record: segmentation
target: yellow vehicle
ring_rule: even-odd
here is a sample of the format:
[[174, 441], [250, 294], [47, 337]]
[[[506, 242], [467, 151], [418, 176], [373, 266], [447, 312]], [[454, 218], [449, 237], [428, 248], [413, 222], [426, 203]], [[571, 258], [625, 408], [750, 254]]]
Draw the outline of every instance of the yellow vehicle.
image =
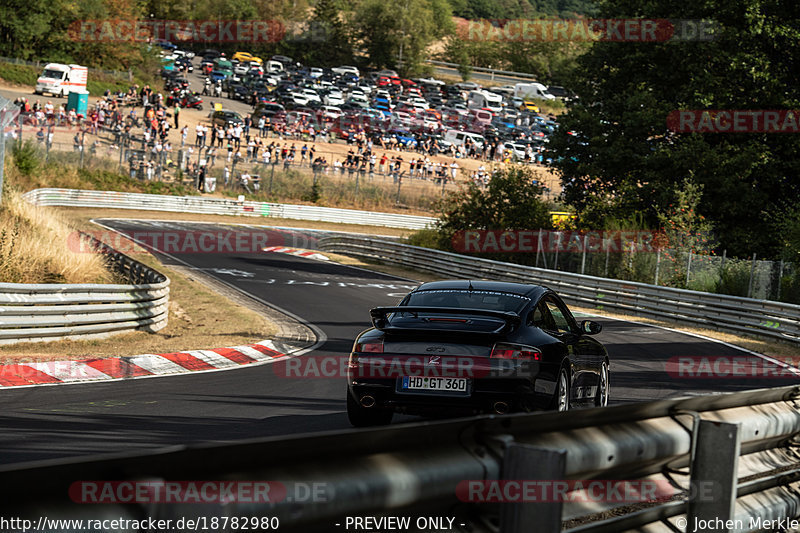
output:
[[261, 58], [254, 56], [247, 52], [236, 52], [232, 57], [232, 59], [241, 62], [249, 62], [254, 61], [262, 65], [263, 61]]
[[536, 113], [539, 113], [540, 109], [539, 109], [538, 105], [533, 102], [528, 101], [524, 101], [522, 105], [520, 107], [520, 111], [528, 111]]

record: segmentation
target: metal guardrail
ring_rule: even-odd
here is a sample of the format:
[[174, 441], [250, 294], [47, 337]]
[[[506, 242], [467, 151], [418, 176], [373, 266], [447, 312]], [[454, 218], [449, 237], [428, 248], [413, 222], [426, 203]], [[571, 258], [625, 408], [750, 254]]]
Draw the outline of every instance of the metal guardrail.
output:
[[[38, 465], [12, 465], [0, 467], [2, 506], [7, 514], [35, 519], [44, 515], [68, 519], [125, 518], [129, 519], [232, 518], [270, 517], [279, 521], [279, 531], [331, 531], [343, 529], [347, 516], [442, 516], [455, 518], [452, 531], [517, 533], [569, 531], [575, 533], [637, 531], [659, 532], [696, 531], [680, 524], [697, 519], [735, 520], [741, 527], [724, 528], [729, 531], [760, 531], [763, 521], [800, 516], [800, 471], [795, 441], [800, 432], [800, 387], [786, 387], [559, 413], [523, 414], [397, 425], [384, 428], [254, 440], [232, 444], [216, 444], [96, 458], [51, 461]], [[131, 504], [88, 505], [80, 502], [82, 491], [72, 483], [92, 479], [95, 494], [103, 494], [102, 481], [143, 481], [157, 485], [172, 481], [200, 480], [277, 482], [287, 489], [283, 495], [260, 502], [230, 500], [224, 503], [142, 502]], [[503, 503], [486, 503], [463, 488], [465, 482], [541, 480], [545, 485], [558, 480], [618, 480], [624, 485], [645, 481], [669, 488], [667, 498], [639, 499], [633, 508], [627, 498], [595, 497], [589, 504], [573, 486], [557, 497], [522, 500], [519, 490]], [[305, 487], [305, 499], [298, 498], [296, 487]], [[112, 483], [107, 494], [117, 494]], [[59, 531], [80, 531], [78, 526]]]
[[131, 284], [30, 284], [0, 283], [0, 344], [8, 344], [23, 341], [37, 341], [101, 335], [134, 330], [158, 331], [167, 325], [168, 315], [169, 279], [162, 274], [87, 236], [86, 243], [99, 253], [103, 253], [111, 267], [129, 280]]
[[[469, 68], [471, 72], [475, 72], [489, 74], [492, 81], [497, 77], [509, 77], [535, 81], [536, 77], [534, 74], [493, 69], [471, 66]], [[435, 67], [442, 67], [452, 69], [459, 69], [461, 65], [457, 63], [444, 62], [440, 61], [429, 60], [425, 62]]]
[[531, 267], [417, 247], [366, 237], [346, 236], [320, 238], [319, 246], [322, 250], [358, 256], [451, 277], [470, 278], [485, 278], [547, 285], [561, 294], [569, 303], [599, 310], [607, 309], [732, 333], [752, 335], [796, 343], [800, 343], [800, 305], [707, 293], [597, 277]]
[[49, 188], [29, 191], [23, 197], [34, 204], [46, 206], [90, 207], [127, 209], [244, 216], [285, 218], [290, 219], [413, 229], [421, 229], [432, 223], [435, 219], [428, 217], [301, 205], [282, 204], [248, 201], [240, 202], [234, 199], [209, 198], [188, 196], [177, 196], [134, 193]]

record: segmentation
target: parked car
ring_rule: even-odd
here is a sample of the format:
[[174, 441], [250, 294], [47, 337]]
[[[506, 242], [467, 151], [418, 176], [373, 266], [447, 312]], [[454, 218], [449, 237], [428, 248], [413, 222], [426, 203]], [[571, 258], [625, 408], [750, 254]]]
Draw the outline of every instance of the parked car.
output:
[[213, 125], [227, 126], [229, 124], [239, 124], [243, 123], [242, 117], [234, 111], [222, 109], [224, 110], [213, 111], [210, 115], [211, 121]]

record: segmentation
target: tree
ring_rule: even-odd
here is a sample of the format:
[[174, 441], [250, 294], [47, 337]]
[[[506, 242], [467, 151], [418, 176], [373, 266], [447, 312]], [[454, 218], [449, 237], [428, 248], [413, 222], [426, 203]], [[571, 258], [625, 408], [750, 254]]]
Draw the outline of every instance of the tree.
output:
[[357, 9], [354, 18], [355, 28], [372, 65], [376, 67], [384, 67], [397, 68], [407, 74], [420, 71], [427, 47], [435, 40], [443, 37], [454, 30], [449, 4], [444, 0], [403, 0], [396, 2], [386, 2], [382, 0], [365, 0]]
[[565, 201], [580, 212], [604, 203], [609, 217], [640, 210], [654, 226], [658, 224], [658, 214], [674, 201], [682, 186], [681, 177], [689, 176], [704, 191], [697, 209], [715, 226], [720, 244], [731, 255], [776, 256], [781, 241], [767, 214], [800, 202], [800, 140], [797, 135], [750, 133], [675, 133], [667, 130], [668, 113], [683, 109], [796, 109], [800, 100], [797, 65], [800, 58], [799, 6], [771, 0], [714, 0], [690, 4], [661, 0], [605, 0], [599, 4], [599, 17], [639, 16], [660, 19], [703, 19], [716, 21], [711, 40], [654, 42], [597, 42], [579, 59], [576, 74], [566, 85], [581, 98], [561, 120], [561, 126], [551, 141], [556, 171], [561, 174]]
[[0, 5], [0, 54], [7, 56], [25, 59], [33, 59], [44, 43], [48, 41], [52, 25], [56, 23], [64, 7], [64, 3], [57, 0], [52, 1], [46, 0], [4, 0]]
[[[542, 200], [543, 187], [537, 182], [530, 167], [516, 165], [501, 169], [495, 170], [486, 190], [471, 182], [445, 197], [440, 207], [436, 228], [438, 235], [438, 244], [441, 249], [453, 249], [452, 241], [457, 232], [465, 230], [501, 230], [518, 229], [531, 230], [551, 228], [550, 205]], [[503, 260], [523, 263], [531, 259], [523, 253], [519, 258], [505, 254]]]
[[313, 10], [313, 14], [308, 23], [307, 38], [302, 38], [294, 45], [293, 50], [287, 50], [290, 55], [300, 58], [305, 64], [321, 66], [336, 66], [354, 63], [354, 54], [352, 38], [345, 22], [345, 12], [337, 7], [335, 0], [317, 0]]

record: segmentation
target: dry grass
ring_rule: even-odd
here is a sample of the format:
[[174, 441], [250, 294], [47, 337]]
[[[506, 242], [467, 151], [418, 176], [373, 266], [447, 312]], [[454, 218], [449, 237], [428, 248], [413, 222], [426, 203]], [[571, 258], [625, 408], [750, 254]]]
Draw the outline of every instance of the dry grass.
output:
[[102, 256], [82, 251], [75, 228], [62, 216], [49, 209], [32, 205], [23, 200], [18, 191], [8, 190], [3, 200], [3, 208], [0, 212], [0, 275], [0, 281], [16, 283], [104, 283], [119, 282], [116, 276], [107, 270]]
[[[166, 353], [202, 349], [211, 349], [255, 342], [272, 337], [277, 331], [276, 325], [254, 311], [239, 305], [210, 289], [198, 280], [180, 273], [162, 264], [154, 257], [146, 253], [136, 254], [137, 260], [166, 274], [171, 280], [168, 326], [157, 333], [131, 332], [102, 339], [63, 341], [44, 343], [22, 343], [6, 346], [0, 345], [0, 359], [3, 363], [62, 360], [133, 355], [147, 353]], [[92, 229], [87, 215], [75, 212], [58, 215], [87, 230]]]

